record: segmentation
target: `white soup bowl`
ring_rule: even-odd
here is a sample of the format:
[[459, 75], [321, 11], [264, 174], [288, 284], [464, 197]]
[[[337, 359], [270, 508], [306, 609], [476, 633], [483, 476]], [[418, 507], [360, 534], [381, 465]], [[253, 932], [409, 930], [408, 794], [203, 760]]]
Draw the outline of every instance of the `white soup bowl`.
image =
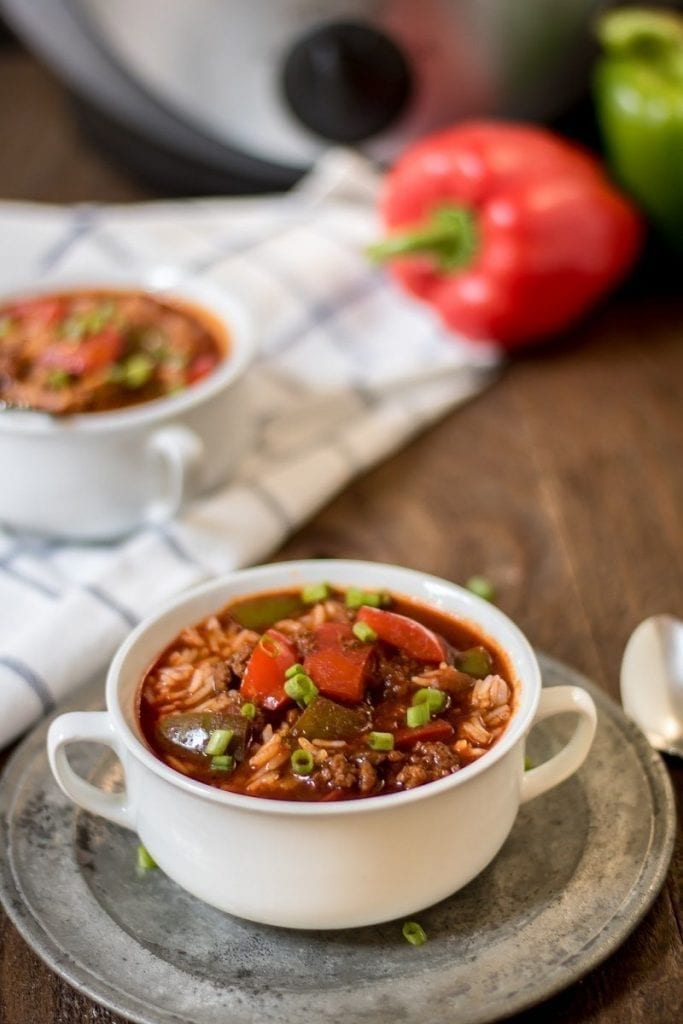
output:
[[[420, 572], [370, 562], [316, 560], [276, 564], [235, 573], [186, 593], [141, 625], [126, 640], [111, 663], [106, 686], [107, 711], [63, 714], [49, 727], [48, 748], [52, 770], [63, 791], [80, 806], [135, 832], [167, 876], [204, 901], [240, 917], [273, 925], [311, 929], [358, 927], [412, 914], [458, 891], [489, 864], [508, 837], [520, 805], [562, 782], [580, 767], [590, 748], [596, 725], [595, 705], [586, 691], [571, 685], [542, 690], [539, 667], [532, 648], [518, 628], [499, 609], [454, 584]], [[237, 597], [320, 581], [345, 587], [380, 588], [426, 603], [471, 623], [508, 655], [516, 689], [515, 711], [507, 729], [489, 752], [454, 774], [406, 792], [328, 803], [281, 801], [230, 793], [190, 779], [159, 761], [142, 736], [136, 710], [136, 696], [145, 671], [184, 627], [194, 624]], [[120, 795], [103, 792], [72, 772], [65, 753], [68, 744], [82, 740], [106, 744], [121, 758], [126, 788]], [[540, 766], [524, 772], [525, 739], [535, 722], [566, 711], [578, 715], [577, 727], [565, 747]]]
[[20, 531], [69, 539], [100, 540], [120, 536], [143, 524], [159, 524], [173, 517], [191, 497], [213, 488], [232, 474], [250, 441], [251, 427], [244, 377], [256, 351], [247, 311], [233, 296], [213, 284], [180, 277], [170, 268], [161, 268], [134, 278], [121, 274], [43, 278], [38, 285], [3, 295], [0, 302], [52, 293], [99, 289], [145, 291], [160, 300], [175, 300], [204, 311], [226, 333], [228, 355], [209, 376], [178, 394], [112, 411], [59, 417], [40, 412], [8, 409], [0, 411], [0, 475], [5, 483], [0, 492], [0, 523]]

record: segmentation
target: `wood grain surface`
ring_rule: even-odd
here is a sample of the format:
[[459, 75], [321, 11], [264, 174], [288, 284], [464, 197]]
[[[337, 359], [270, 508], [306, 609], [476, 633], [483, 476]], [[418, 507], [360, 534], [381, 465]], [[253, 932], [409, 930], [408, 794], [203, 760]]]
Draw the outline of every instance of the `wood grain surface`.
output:
[[[275, 554], [277, 558], [321, 556], [360, 557], [408, 565], [459, 581], [480, 572], [496, 583], [499, 605], [519, 623], [535, 645], [585, 672], [616, 699], [620, 659], [628, 634], [642, 618], [662, 610], [683, 616], [683, 300], [652, 287], [624, 290], [571, 334], [559, 347], [514, 361], [495, 388], [440, 423], [400, 453], [352, 484]], [[129, 200], [153, 195], [105, 161], [78, 136], [60, 87], [17, 47], [0, 49], [0, 123], [4, 147], [0, 167], [0, 197], [56, 201]], [[668, 881], [648, 915], [627, 941], [607, 962], [553, 1000], [515, 1018], [515, 1024], [672, 1024], [683, 1019], [682, 917], [683, 833], [681, 826]], [[0, 1024], [86, 1024], [113, 1024], [121, 1020], [73, 990], [41, 963], [0, 911]], [[667, 761], [678, 799], [680, 820], [683, 791], [683, 767]]]

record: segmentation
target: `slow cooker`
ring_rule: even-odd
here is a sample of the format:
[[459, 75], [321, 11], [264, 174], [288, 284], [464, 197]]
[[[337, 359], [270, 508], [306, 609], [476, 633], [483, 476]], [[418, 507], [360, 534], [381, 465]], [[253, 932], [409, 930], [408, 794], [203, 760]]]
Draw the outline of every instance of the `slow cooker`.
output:
[[353, 145], [381, 164], [388, 161], [413, 138], [468, 115], [498, 115], [544, 119], [561, 110], [585, 84], [591, 21], [602, 0], [27, 0], [0, 0], [1, 11], [20, 37], [64, 80], [78, 101], [80, 114], [92, 136], [158, 186], [177, 192], [242, 192], [283, 189], [294, 183], [330, 144]]

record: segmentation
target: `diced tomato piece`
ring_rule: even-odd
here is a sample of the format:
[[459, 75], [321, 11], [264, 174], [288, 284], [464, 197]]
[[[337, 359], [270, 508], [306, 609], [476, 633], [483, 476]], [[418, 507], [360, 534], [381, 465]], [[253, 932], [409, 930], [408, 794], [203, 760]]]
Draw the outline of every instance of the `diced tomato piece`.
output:
[[394, 739], [395, 747], [399, 749], [407, 749], [419, 742], [434, 742], [438, 741], [446, 743], [450, 742], [455, 736], [455, 731], [452, 725], [443, 719], [437, 719], [415, 728], [403, 727], [394, 732]]
[[27, 320], [32, 320], [38, 327], [51, 327], [56, 325], [64, 316], [66, 308], [64, 299], [51, 297], [26, 300], [14, 303], [11, 308], [11, 315]]
[[87, 373], [102, 369], [116, 362], [122, 352], [124, 340], [121, 334], [113, 328], [105, 328], [100, 333], [91, 336], [77, 344], [62, 342], [55, 342], [47, 347], [40, 358], [41, 365], [61, 369], [75, 376], [81, 376]]
[[444, 640], [430, 629], [415, 620], [399, 614], [364, 605], [358, 610], [357, 619], [366, 623], [372, 628], [380, 639], [396, 647], [410, 657], [427, 662], [441, 662], [446, 657], [446, 646]]
[[315, 684], [321, 694], [332, 699], [359, 703], [364, 697], [368, 671], [374, 648], [372, 644], [362, 643], [356, 640], [349, 625], [345, 623], [328, 622], [314, 629], [314, 646], [304, 659], [304, 668]]
[[290, 699], [284, 691], [285, 671], [297, 662], [297, 650], [287, 637], [277, 630], [271, 628], [264, 633], [254, 649], [247, 665], [240, 687], [240, 692], [246, 701], [256, 703], [270, 710], [276, 710], [285, 705]]
[[204, 353], [197, 356], [190, 364], [186, 372], [186, 383], [191, 384], [195, 383], [210, 373], [217, 365], [218, 359], [216, 355], [212, 353]]

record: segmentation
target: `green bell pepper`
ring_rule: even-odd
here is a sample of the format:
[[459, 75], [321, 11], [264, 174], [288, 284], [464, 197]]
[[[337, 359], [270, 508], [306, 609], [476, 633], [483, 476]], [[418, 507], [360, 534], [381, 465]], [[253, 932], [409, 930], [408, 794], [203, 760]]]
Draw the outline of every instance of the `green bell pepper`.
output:
[[597, 24], [597, 34], [604, 51], [595, 68], [594, 91], [597, 114], [608, 158], [618, 179], [641, 206], [654, 224], [676, 245], [683, 247], [683, 16], [668, 9], [622, 8], [604, 14]]

